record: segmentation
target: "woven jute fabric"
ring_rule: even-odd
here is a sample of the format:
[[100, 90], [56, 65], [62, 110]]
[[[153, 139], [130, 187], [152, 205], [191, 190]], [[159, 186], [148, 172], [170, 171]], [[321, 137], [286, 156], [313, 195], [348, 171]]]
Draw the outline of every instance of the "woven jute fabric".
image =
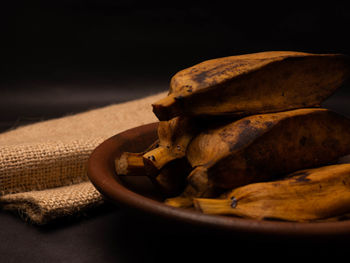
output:
[[167, 94], [163, 92], [140, 99], [108, 106], [73, 115], [25, 126], [0, 134], [0, 205], [2, 209], [18, 211], [18, 214], [34, 223], [41, 224], [49, 222], [58, 217], [73, 215], [86, 209], [103, 203], [103, 198], [88, 180], [86, 168], [87, 161], [92, 151], [103, 141], [119, 132], [141, 125], [157, 121], [150, 105]]

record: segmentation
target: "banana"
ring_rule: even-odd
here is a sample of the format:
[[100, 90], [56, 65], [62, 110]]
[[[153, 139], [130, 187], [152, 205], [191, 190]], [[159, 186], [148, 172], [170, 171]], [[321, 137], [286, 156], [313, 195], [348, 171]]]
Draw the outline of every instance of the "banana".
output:
[[199, 192], [206, 188], [208, 184], [226, 189], [230, 189], [250, 183], [276, 179], [280, 176], [302, 169], [310, 168], [328, 164], [350, 153], [350, 120], [344, 116], [323, 108], [307, 108], [275, 113], [255, 115], [246, 117], [215, 129], [207, 130], [196, 136], [189, 144], [186, 155], [193, 169], [187, 179]]
[[334, 93], [350, 74], [350, 66], [349, 57], [341, 54], [316, 54], [286, 51], [272, 51], [226, 57], [208, 60], [180, 71], [171, 78], [168, 96], [152, 104], [155, 115], [162, 121], [169, 120], [177, 116], [216, 116], [221, 115], [246, 116], [254, 114], [289, 110], [298, 108], [317, 107], [327, 98]]
[[168, 163], [173, 160], [178, 159], [185, 157], [186, 150], [189, 143], [195, 135], [197, 128], [196, 121], [190, 118], [184, 117], [177, 117], [167, 121], [161, 121], [158, 126], [158, 130], [159, 147], [153, 149], [144, 153], [143, 158], [144, 165], [146, 170], [148, 174], [156, 174], [163, 167]]
[[208, 214], [223, 214], [255, 219], [275, 219], [301, 222], [319, 220], [338, 217], [350, 212], [350, 164], [337, 164], [317, 168], [298, 171], [290, 175], [286, 179], [274, 181], [250, 184], [235, 189], [227, 193], [220, 199], [194, 198], [194, 204], [196, 209]]

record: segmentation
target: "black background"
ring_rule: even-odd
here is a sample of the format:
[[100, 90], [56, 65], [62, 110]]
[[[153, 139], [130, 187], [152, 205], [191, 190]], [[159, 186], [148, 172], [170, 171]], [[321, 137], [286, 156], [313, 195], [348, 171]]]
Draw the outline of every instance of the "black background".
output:
[[208, 2], [172, 1], [160, 4], [149, 1], [80, 0], [26, 1], [14, 1], [0, 7], [1, 27], [1, 87], [0, 112], [6, 112], [0, 121], [1, 129], [6, 130], [19, 125], [81, 111], [91, 108], [140, 97], [157, 91], [166, 90], [171, 76], [182, 69], [211, 58], [270, 50], [290, 50], [320, 53], [350, 53], [350, 42], [348, 36], [350, 21], [350, 10], [345, 1], [339, 2], [320, 1], [316, 3], [305, 1], [282, 1], [278, 2], [258, 1], [212, 1]]
[[[169, 78], [179, 70], [211, 58], [270, 50], [289, 50], [319, 53], [339, 53], [350, 54], [349, 28], [350, 24], [350, 9], [344, 3], [332, 1], [314, 3], [298, 1], [282, 1], [273, 3], [250, 1], [170, 2], [159, 4], [144, 1], [80, 0], [42, 1], [12, 1], [0, 7], [1, 27], [0, 130], [5, 131], [21, 125], [74, 113], [97, 107], [141, 97], [155, 92], [168, 90]], [[288, 258], [306, 254], [311, 258], [346, 254], [346, 243], [297, 241], [281, 241], [270, 243], [263, 240], [246, 239], [213, 235], [202, 230], [196, 231], [159, 222], [112, 206], [108, 205], [81, 218], [61, 220], [45, 227], [32, 226], [5, 212], [0, 212], [0, 262], [110, 262], [146, 262], [213, 260], [227, 257], [233, 260], [251, 259], [256, 256], [272, 260], [280, 251]], [[346, 114], [350, 114], [348, 84], [344, 85], [326, 104]]]

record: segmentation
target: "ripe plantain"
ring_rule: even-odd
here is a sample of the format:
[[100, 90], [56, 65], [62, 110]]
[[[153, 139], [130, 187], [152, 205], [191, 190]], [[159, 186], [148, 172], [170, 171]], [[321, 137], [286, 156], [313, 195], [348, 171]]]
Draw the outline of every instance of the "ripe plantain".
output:
[[196, 121], [186, 117], [177, 117], [171, 120], [159, 122], [158, 129], [159, 147], [153, 149], [144, 153], [143, 158], [144, 165], [146, 170], [148, 174], [156, 174], [162, 167], [168, 163], [173, 160], [178, 159], [185, 157], [186, 150], [189, 143], [195, 135], [196, 131]]
[[292, 221], [304, 221], [319, 220], [337, 217], [350, 212], [350, 164], [337, 164], [317, 168], [299, 171], [292, 174], [285, 179], [276, 181], [251, 184], [237, 188], [226, 194], [223, 199], [204, 199], [199, 198], [194, 200], [194, 204], [196, 208], [204, 213], [211, 214], [224, 214], [256, 219], [278, 219]]
[[206, 61], [180, 71], [172, 77], [168, 96], [158, 101], [153, 104], [153, 111], [160, 121], [168, 120], [176, 116], [229, 115], [241, 117], [259, 113], [275, 112], [293, 109], [319, 106], [324, 100], [334, 93], [350, 74], [350, 65], [348, 56], [340, 54], [315, 54], [285, 51], [271, 51], [235, 56], [225, 57]]
[[215, 129], [208, 130], [201, 133], [193, 139], [188, 147], [187, 156], [190, 164], [194, 168], [188, 177], [189, 182], [199, 191], [206, 188], [208, 184], [226, 189], [230, 189], [250, 183], [270, 180], [297, 170], [310, 168], [331, 163], [340, 157], [350, 153], [350, 120], [343, 116], [329, 110], [320, 108], [307, 108], [275, 113], [255, 115], [246, 117]]

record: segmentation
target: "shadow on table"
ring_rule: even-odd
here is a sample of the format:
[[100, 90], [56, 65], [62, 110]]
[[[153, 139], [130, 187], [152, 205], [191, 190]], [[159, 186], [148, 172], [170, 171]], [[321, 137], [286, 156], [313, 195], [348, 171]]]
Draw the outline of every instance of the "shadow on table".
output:
[[[151, 260], [148, 262], [195, 262], [212, 260], [216, 262], [227, 260], [238, 261], [254, 259], [257, 257], [274, 261], [281, 260], [281, 253], [288, 257], [297, 258], [308, 256], [314, 258], [335, 257], [345, 255], [350, 240], [330, 240], [306, 240], [283, 238], [273, 238], [266, 236], [253, 237], [254, 235], [247, 236], [210, 229], [188, 225], [149, 216], [140, 216], [138, 213], [124, 213], [119, 219], [118, 225], [106, 226], [106, 230], [109, 234], [110, 245], [109, 249], [112, 250], [117, 242], [124, 252], [128, 254], [132, 254], [137, 261]], [[119, 240], [123, 240], [122, 245]]]

